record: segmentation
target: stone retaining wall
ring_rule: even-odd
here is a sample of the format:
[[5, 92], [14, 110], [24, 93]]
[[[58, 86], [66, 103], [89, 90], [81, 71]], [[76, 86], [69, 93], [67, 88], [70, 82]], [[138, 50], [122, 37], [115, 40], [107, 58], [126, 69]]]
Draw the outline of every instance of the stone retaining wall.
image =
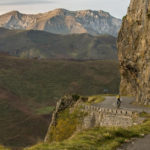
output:
[[82, 128], [86, 129], [94, 127], [105, 126], [109, 127], [107, 126], [123, 127], [127, 127], [141, 123], [143, 120], [143, 119], [138, 117], [138, 113], [136, 112], [131, 111], [122, 109], [118, 109], [104, 108], [97, 106], [88, 105], [82, 104], [81, 107], [82, 111], [87, 112], [87, 114], [83, 121], [82, 126]]

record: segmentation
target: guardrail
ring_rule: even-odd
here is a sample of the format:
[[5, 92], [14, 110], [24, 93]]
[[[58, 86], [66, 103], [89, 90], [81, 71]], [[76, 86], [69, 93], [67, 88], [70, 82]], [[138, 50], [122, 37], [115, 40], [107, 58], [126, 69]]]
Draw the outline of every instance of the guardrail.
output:
[[105, 113], [115, 115], [120, 115], [131, 116], [136, 115], [139, 113], [128, 110], [122, 109], [106, 108], [98, 106], [95, 106], [83, 104], [79, 104], [82, 108], [83, 109], [86, 111], [91, 111], [99, 113]]

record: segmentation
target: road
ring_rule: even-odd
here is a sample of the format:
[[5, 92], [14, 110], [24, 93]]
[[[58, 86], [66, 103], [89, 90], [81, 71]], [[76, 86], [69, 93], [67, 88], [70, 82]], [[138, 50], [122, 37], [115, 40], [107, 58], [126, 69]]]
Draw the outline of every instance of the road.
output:
[[150, 150], [150, 135], [148, 135], [143, 138], [136, 139], [129, 143], [124, 144], [119, 148], [116, 150]]
[[[124, 144], [119, 148], [116, 150], [150, 150], [150, 135], [148, 135], [143, 138], [137, 138], [135, 139], [131, 142]], [[131, 110], [131, 111], [135, 111], [140, 113], [141, 112], [145, 112], [150, 113], [150, 108], [148, 107], [137, 105], [133, 105], [133, 102], [135, 102], [135, 98], [131, 97], [122, 97], [121, 100], [122, 101], [120, 109]], [[99, 106], [106, 108], [116, 108], [116, 101], [117, 101], [115, 96], [106, 96], [105, 99], [106, 100], [100, 103], [94, 105]]]
[[[132, 104], [135, 100], [135, 98], [131, 97], [121, 97], [121, 102], [122, 100], [121, 106], [120, 108], [122, 109], [134, 111], [139, 112], [145, 112], [150, 113], [150, 108], [148, 107], [138, 105], [134, 105]], [[117, 101], [115, 96], [106, 96], [104, 101], [100, 103], [94, 105], [99, 106], [106, 108], [116, 108], [116, 101]]]

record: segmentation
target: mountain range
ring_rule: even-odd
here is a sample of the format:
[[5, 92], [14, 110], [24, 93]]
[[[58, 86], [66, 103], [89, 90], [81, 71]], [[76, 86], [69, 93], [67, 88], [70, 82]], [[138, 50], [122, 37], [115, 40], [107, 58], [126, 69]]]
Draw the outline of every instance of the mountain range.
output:
[[119, 66], [117, 59], [116, 36], [120, 28], [121, 20], [113, 17], [108, 13], [101, 11], [93, 11], [89, 10], [81, 11], [70, 11], [62, 9], [56, 9], [56, 10], [41, 14], [33, 15], [27, 15], [14, 11], [0, 16], [0, 136], [0, 144], [10, 147], [15, 150], [19, 150], [23, 148], [43, 140], [47, 130], [52, 110], [58, 99], [63, 95], [67, 93], [77, 93], [80, 95], [96, 95], [102, 93], [118, 93], [118, 89], [120, 81]]
[[87, 33], [92, 35], [109, 34], [115, 36], [117, 36], [119, 30], [121, 25], [121, 19], [118, 19], [112, 16], [108, 13], [101, 10], [99, 11], [86, 10], [76, 11], [71, 11], [63, 9], [55, 9], [55, 10], [47, 12], [48, 13], [42, 13], [33, 15], [27, 14], [23, 14], [17, 11], [12, 11], [8, 13], [1, 15], [0, 16], [0, 27], [9, 28], [7, 29], [32, 30], [30, 29], [36, 30], [40, 30], [45, 31], [56, 34], [76, 34]]
[[95, 59], [106, 60], [117, 60], [117, 56], [116, 39], [115, 37], [108, 35], [104, 35], [94, 36], [87, 34], [80, 34], [62, 35], [54, 34], [43, 31], [33, 30], [12, 30], [1, 28], [0, 29], [0, 52], [4, 52], [10, 54], [8, 55], [16, 56], [24, 58], [41, 58], [60, 59], [64, 59], [85, 60]]

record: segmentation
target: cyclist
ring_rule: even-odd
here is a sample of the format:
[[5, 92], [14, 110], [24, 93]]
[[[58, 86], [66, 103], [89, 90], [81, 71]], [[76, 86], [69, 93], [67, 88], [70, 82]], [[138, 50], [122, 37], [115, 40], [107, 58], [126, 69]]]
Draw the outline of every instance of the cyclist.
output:
[[120, 108], [121, 103], [120, 96], [119, 94], [117, 97], [117, 108]]

